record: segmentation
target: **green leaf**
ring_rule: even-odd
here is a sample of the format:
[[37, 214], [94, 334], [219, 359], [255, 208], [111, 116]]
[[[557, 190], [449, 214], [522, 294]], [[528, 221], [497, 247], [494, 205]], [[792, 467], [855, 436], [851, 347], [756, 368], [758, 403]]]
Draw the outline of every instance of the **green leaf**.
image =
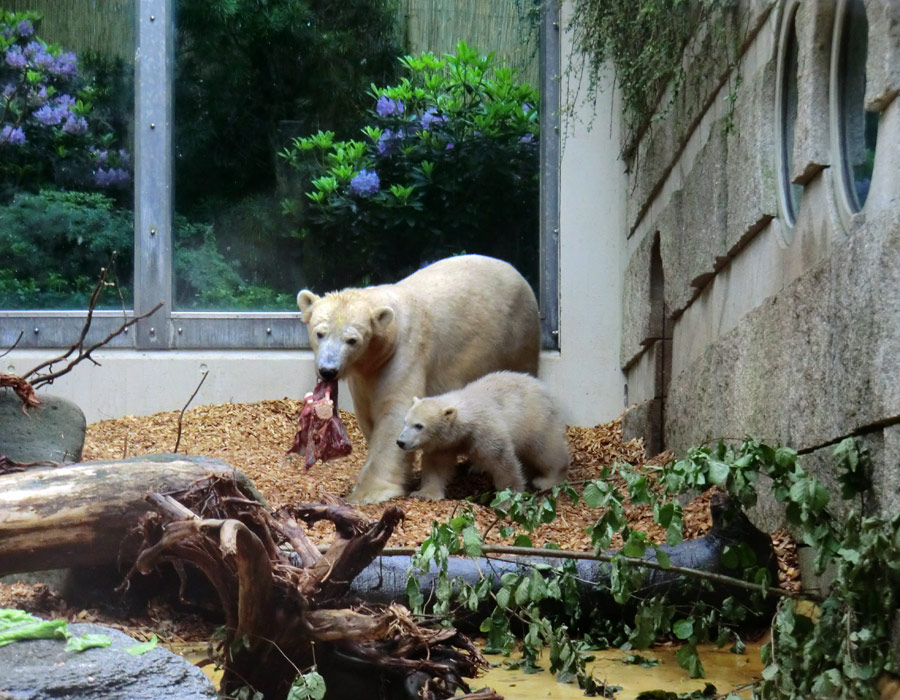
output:
[[600, 487], [599, 482], [591, 481], [586, 485], [582, 494], [582, 498], [589, 507], [594, 508], [598, 508], [605, 504], [606, 494]]
[[726, 463], [712, 460], [710, 460], [709, 465], [708, 478], [711, 483], [718, 486], [725, 484], [732, 468]]
[[673, 625], [672, 630], [676, 637], [679, 639], [685, 640], [691, 637], [694, 631], [694, 624], [692, 619], [683, 619], [676, 621]]
[[298, 675], [291, 687], [287, 696], [287, 700], [324, 700], [326, 689], [324, 678], [317, 671], [311, 671], [307, 673]]
[[33, 639], [65, 639], [67, 635], [67, 624], [65, 620], [39, 620], [0, 629], [0, 647], [19, 641]]
[[[91, 648], [100, 648], [110, 646], [111, 640], [108, 635], [95, 633], [90, 633], [77, 637], [68, 637], [66, 645], [66, 651], [75, 652], [81, 652]], [[125, 649], [130, 653], [130, 649]]]
[[158, 643], [158, 637], [154, 634], [148, 641], [131, 646], [125, 649], [126, 652], [132, 655], [141, 655], [155, 648]]
[[702, 678], [705, 674], [704, 669], [695, 646], [690, 644], [682, 647], [676, 651], [676, 659], [680, 666], [689, 672], [692, 678]]
[[667, 552], [658, 547], [655, 547], [655, 550], [657, 561], [662, 567], [666, 569], [670, 568], [671, 564], [670, 558]]
[[647, 535], [643, 532], [632, 529], [622, 551], [625, 556], [633, 558], [639, 558], [643, 557], [646, 549], [646, 543]]
[[466, 555], [470, 557], [476, 557], [482, 555], [482, 546], [483, 542], [481, 537], [473, 523], [469, 522], [464, 528], [462, 532], [464, 550]]

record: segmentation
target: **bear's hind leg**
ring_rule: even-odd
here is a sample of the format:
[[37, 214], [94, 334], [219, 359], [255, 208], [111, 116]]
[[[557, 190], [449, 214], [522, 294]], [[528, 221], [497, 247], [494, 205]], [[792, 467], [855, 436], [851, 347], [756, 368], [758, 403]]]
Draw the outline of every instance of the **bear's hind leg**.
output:
[[482, 471], [491, 475], [496, 491], [510, 489], [521, 492], [526, 491], [526, 483], [522, 466], [511, 443], [491, 455], [477, 454], [473, 455], [475, 462]]
[[410, 497], [435, 501], [444, 499], [446, 494], [446, 486], [452, 478], [457, 468], [457, 455], [455, 451], [436, 451], [422, 454], [422, 480], [419, 489], [410, 493]]
[[564, 481], [567, 477], [570, 461], [568, 446], [564, 431], [553, 430], [546, 434], [546, 442], [540, 445], [535, 445], [533, 451], [529, 454], [528, 461], [534, 468], [535, 474], [532, 480], [534, 487], [538, 490], [548, 489]]

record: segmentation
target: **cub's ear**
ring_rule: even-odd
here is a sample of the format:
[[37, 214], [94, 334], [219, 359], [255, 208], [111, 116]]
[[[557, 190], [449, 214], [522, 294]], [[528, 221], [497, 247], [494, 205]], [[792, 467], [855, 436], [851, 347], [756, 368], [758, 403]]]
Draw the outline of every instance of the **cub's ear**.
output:
[[320, 298], [320, 297], [311, 291], [304, 289], [299, 292], [297, 296], [297, 304], [302, 313], [302, 320], [304, 323], [308, 323], [310, 319], [312, 307]]
[[394, 318], [395, 314], [392, 308], [387, 306], [383, 306], [375, 309], [372, 313], [372, 322], [374, 333], [380, 333], [384, 331]]
[[447, 422], [452, 423], [456, 420], [457, 414], [457, 409], [451, 406], [443, 409], [442, 413], [443, 417]]

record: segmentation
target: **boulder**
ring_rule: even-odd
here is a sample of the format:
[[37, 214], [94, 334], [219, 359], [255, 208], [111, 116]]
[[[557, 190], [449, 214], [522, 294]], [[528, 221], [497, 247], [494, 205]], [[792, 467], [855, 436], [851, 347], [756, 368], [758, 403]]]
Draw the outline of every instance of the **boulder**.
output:
[[22, 700], [42, 700], [46, 698], [64, 698], [72, 700], [204, 700], [217, 697], [212, 683], [201, 670], [184, 659], [161, 647], [157, 647], [140, 655], [129, 654], [126, 650], [139, 642], [118, 630], [94, 624], [74, 623], [67, 626], [71, 635], [80, 636], [88, 633], [108, 635], [112, 642], [109, 647], [88, 649], [82, 652], [65, 651], [65, 640], [54, 639], [21, 641], [0, 647], [0, 697]]
[[0, 455], [15, 461], [27, 463], [46, 460], [62, 463], [77, 462], [81, 459], [86, 430], [86, 422], [84, 414], [76, 404], [64, 398], [45, 394], [40, 395], [41, 405], [24, 410], [22, 400], [9, 388], [0, 388]]

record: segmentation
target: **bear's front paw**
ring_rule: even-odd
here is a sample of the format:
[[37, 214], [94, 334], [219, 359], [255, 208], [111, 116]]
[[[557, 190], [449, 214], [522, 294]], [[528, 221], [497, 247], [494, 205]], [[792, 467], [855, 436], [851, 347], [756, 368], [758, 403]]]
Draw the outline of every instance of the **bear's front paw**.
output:
[[350, 494], [347, 499], [351, 504], [370, 504], [382, 502], [397, 497], [401, 497], [405, 495], [405, 491], [402, 487], [391, 484], [381, 484], [376, 486], [357, 486]]
[[445, 495], [443, 491], [439, 491], [435, 489], [420, 489], [410, 493], [409, 497], [423, 500], [434, 501], [438, 501], [444, 499]]

